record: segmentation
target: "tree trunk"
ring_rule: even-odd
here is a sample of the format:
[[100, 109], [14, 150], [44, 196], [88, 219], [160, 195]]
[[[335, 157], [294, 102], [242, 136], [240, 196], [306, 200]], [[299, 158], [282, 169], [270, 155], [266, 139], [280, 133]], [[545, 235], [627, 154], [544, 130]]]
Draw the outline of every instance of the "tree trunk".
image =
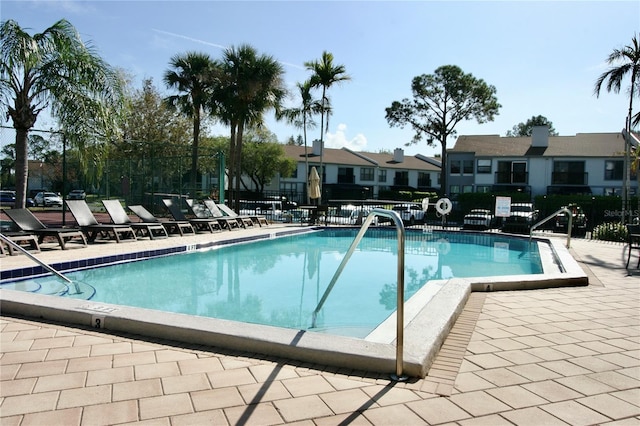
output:
[[323, 182], [324, 176], [323, 161], [324, 143], [323, 139], [325, 106], [326, 88], [327, 87], [323, 86], [321, 108], [321, 126], [320, 149], [320, 171], [319, 169], [320, 177], [319, 185], [320, 191], [320, 197], [318, 200], [318, 205], [322, 204]]
[[241, 161], [242, 144], [244, 124], [240, 119], [236, 136], [236, 158], [235, 162], [236, 172], [236, 180], [235, 184], [236, 190], [234, 208], [237, 213], [240, 209], [240, 190], [241, 186], [240, 184], [242, 172]]
[[[228, 166], [229, 170], [227, 186], [228, 190], [228, 198], [229, 206], [232, 206], [235, 198], [233, 193], [234, 191], [234, 185], [233, 185], [235, 173], [235, 161], [236, 153], [235, 155], [236, 145], [236, 137], [237, 127], [235, 122], [230, 122], [231, 132], [230, 141], [229, 158], [229, 162]], [[224, 199], [219, 201], [224, 203]], [[223, 173], [226, 171], [222, 171]]]
[[28, 129], [20, 129], [16, 128], [16, 142], [15, 146], [16, 152], [15, 170], [16, 180], [16, 196], [14, 208], [25, 208], [27, 196], [28, 172]]
[[199, 145], [200, 123], [200, 114], [196, 111], [194, 115], [193, 122], [193, 133], [192, 156], [191, 160], [190, 183], [190, 195], [193, 199], [196, 195], [196, 181], [197, 173], [198, 151]]
[[308, 153], [307, 151], [308, 147], [307, 143], [306, 118], [306, 112], [303, 112], [303, 132], [304, 136], [305, 156], [305, 181], [306, 203], [310, 205], [310, 200], [308, 187], [309, 183], [309, 170]]
[[445, 134], [440, 142], [441, 144], [441, 177], [440, 182], [441, 186], [440, 188], [440, 192], [443, 197], [447, 195], [448, 188], [447, 187], [448, 183], [447, 182], [447, 162], [446, 141], [447, 137]]

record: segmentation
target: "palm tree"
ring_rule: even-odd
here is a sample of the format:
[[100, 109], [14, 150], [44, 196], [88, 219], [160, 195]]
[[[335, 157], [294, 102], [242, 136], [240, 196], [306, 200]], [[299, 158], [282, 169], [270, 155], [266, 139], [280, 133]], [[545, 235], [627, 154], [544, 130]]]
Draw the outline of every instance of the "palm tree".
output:
[[283, 81], [284, 70], [281, 64], [270, 55], [259, 55], [255, 49], [247, 44], [225, 50], [223, 55], [221, 84], [212, 98], [212, 109], [218, 119], [230, 126], [230, 160], [229, 164], [230, 176], [235, 177], [235, 194], [231, 193], [229, 198], [233, 203], [235, 209], [239, 210], [239, 199], [241, 180], [241, 164], [242, 142], [244, 129], [248, 127], [260, 127], [263, 123], [264, 112], [272, 108], [276, 110], [277, 116], [286, 93]]
[[327, 130], [328, 128], [328, 119], [330, 112], [327, 108], [329, 101], [326, 92], [333, 84], [339, 83], [352, 79], [346, 73], [345, 65], [333, 65], [333, 55], [325, 50], [322, 54], [321, 59], [305, 63], [305, 67], [313, 73], [310, 79], [311, 87], [322, 87], [321, 108], [320, 161], [320, 171], [321, 175], [320, 186], [322, 190], [322, 185], [324, 173], [323, 164], [323, 153], [324, 149], [323, 142], [323, 134], [325, 123], [324, 124], [325, 113], [327, 116]]
[[124, 83], [119, 74], [95, 53], [90, 44], [83, 41], [73, 26], [67, 20], [61, 19], [41, 33], [30, 35], [13, 20], [3, 22], [0, 27], [0, 108], [5, 109], [12, 122], [16, 132], [15, 146], [16, 172], [16, 207], [25, 207], [28, 173], [28, 133], [34, 126], [40, 113], [49, 107], [52, 117], [56, 118], [73, 140], [80, 140], [91, 131], [96, 135], [106, 136], [116, 129], [118, 114], [124, 102], [123, 91]]
[[606, 80], [606, 90], [609, 92], [619, 93], [624, 79], [630, 73], [629, 105], [625, 128], [627, 133], [625, 140], [624, 182], [622, 198], [622, 219], [624, 224], [626, 221], [625, 211], [627, 208], [629, 184], [630, 141], [629, 140], [632, 126], [633, 114], [633, 100], [637, 83], [637, 79], [640, 78], [640, 45], [637, 35], [632, 36], [632, 43], [620, 49], [614, 49], [607, 59], [607, 63], [612, 66], [597, 79], [594, 89], [594, 93], [598, 96]]
[[216, 64], [207, 53], [189, 52], [183, 55], [177, 55], [171, 58], [170, 63], [172, 69], [166, 70], [163, 79], [166, 86], [177, 90], [180, 94], [169, 96], [165, 100], [168, 106], [174, 110], [178, 110], [186, 116], [192, 119], [193, 129], [193, 138], [190, 175], [190, 192], [195, 196], [199, 144], [202, 115], [210, 99], [215, 72]]
[[[311, 91], [312, 88], [310, 79], [302, 83], [297, 83], [301, 99], [299, 107], [284, 109], [281, 114], [288, 122], [303, 130], [303, 138], [305, 149], [305, 175], [308, 179], [309, 175], [307, 133], [307, 129], [316, 127], [313, 118], [314, 115], [321, 113], [322, 109], [322, 104], [313, 98]], [[310, 201], [309, 197], [307, 193], [307, 205]]]

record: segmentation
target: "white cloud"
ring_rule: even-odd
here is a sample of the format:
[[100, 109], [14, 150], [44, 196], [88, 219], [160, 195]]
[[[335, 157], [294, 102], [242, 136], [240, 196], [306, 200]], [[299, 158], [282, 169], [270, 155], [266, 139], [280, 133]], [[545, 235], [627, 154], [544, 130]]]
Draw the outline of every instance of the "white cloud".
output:
[[327, 132], [325, 136], [325, 147], [330, 148], [338, 149], [346, 147], [355, 151], [362, 151], [366, 149], [367, 143], [366, 137], [360, 133], [351, 139], [347, 139], [346, 131], [347, 129], [347, 124], [339, 124], [335, 133]]

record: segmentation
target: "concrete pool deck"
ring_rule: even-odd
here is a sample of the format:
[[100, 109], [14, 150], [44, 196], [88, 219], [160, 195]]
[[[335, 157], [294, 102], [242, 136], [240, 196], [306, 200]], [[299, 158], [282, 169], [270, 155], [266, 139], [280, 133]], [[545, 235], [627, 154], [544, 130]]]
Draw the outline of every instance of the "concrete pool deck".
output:
[[[144, 422], [148, 424], [333, 424], [353, 422], [359, 424], [590, 424], [616, 421], [620, 424], [638, 424], [640, 418], [640, 276], [635, 269], [629, 275], [625, 269], [624, 245], [572, 239], [570, 252], [590, 278], [590, 286], [472, 294], [436, 357], [427, 377], [400, 383], [390, 382], [386, 375], [350, 369], [329, 368], [258, 355], [164, 341], [143, 340], [131, 335], [99, 333], [90, 329], [4, 316], [0, 319], [1, 347], [0, 419], [2, 424], [104, 424]], [[140, 250], [145, 243], [154, 248], [175, 241], [163, 240], [97, 244], [74, 250], [44, 250], [38, 257], [48, 262], [79, 256], [90, 257], [92, 249], [102, 257], [108, 251]], [[29, 262], [24, 255], [1, 258], [3, 270], [11, 262]]]

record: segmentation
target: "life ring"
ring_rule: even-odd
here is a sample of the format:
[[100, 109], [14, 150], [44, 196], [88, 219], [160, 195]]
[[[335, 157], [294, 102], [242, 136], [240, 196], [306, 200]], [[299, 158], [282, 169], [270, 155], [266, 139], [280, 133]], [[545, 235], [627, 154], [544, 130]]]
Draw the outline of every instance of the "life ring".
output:
[[449, 241], [446, 239], [442, 238], [437, 241], [437, 252], [440, 254], [445, 255], [449, 253], [451, 248], [450, 245]]
[[422, 208], [425, 213], [428, 209], [429, 205], [429, 198], [424, 198], [422, 201]]
[[437, 201], [436, 206], [435, 206], [438, 213], [442, 215], [445, 215], [450, 213], [452, 209], [452, 205], [451, 201], [447, 198], [442, 198]]

